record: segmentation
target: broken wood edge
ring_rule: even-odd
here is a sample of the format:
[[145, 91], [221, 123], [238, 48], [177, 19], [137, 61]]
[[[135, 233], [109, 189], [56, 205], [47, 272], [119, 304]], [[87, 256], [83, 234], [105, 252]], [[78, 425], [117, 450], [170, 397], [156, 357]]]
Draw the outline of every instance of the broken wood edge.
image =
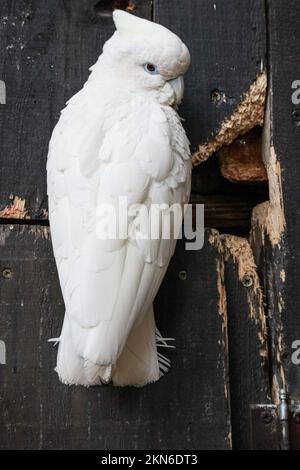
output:
[[[208, 243], [216, 249], [219, 255], [216, 262], [217, 284], [217, 288], [219, 296], [218, 303], [218, 312], [222, 320], [222, 345], [226, 354], [226, 361], [229, 361], [228, 328], [227, 302], [227, 298], [225, 280], [225, 264], [223, 248], [219, 232], [214, 229], [209, 229]], [[231, 416], [230, 403], [230, 390], [229, 367], [229, 363], [227, 363], [227, 367], [224, 368], [224, 394], [228, 404], [229, 409], [229, 413]], [[227, 437], [228, 444], [232, 449], [232, 431], [230, 431]]]
[[14, 196], [10, 205], [5, 207], [4, 209], [0, 211], [0, 218], [13, 219], [26, 219], [28, 216], [25, 206], [26, 201], [20, 197], [16, 196]]
[[227, 312], [227, 302], [226, 287], [224, 275], [225, 267], [225, 263], [231, 259], [237, 265], [238, 271], [238, 277], [242, 285], [244, 279], [251, 279], [251, 284], [247, 289], [247, 297], [249, 308], [248, 314], [251, 321], [257, 325], [257, 335], [260, 346], [260, 351], [259, 351], [263, 367], [268, 361], [269, 356], [268, 345], [267, 323], [263, 292], [254, 257], [249, 241], [245, 238], [232, 235], [221, 235], [215, 230], [211, 230], [209, 241], [212, 245], [216, 247], [221, 255], [220, 260], [217, 265], [218, 279], [219, 303], [219, 313], [222, 315], [224, 324], [227, 330], [228, 317]]
[[[238, 278], [241, 283], [241, 288], [246, 289], [242, 284], [245, 277], [251, 278], [252, 282], [247, 289], [247, 298], [249, 307], [248, 314], [249, 320], [256, 325], [258, 342], [260, 346], [259, 353], [261, 360], [261, 367], [265, 367], [269, 360], [267, 323], [263, 292], [254, 257], [249, 241], [245, 238], [233, 235], [221, 234], [216, 229], [210, 229], [210, 233], [208, 239], [209, 243], [217, 249], [220, 256], [217, 261], [217, 268], [219, 298], [218, 305], [219, 314], [221, 315], [223, 324], [223, 337], [226, 342], [225, 348], [228, 352], [228, 317], [227, 296], [225, 274], [226, 263], [231, 260], [237, 265], [238, 273]], [[226, 392], [227, 396], [230, 389], [230, 385], [228, 382]]]
[[[232, 235], [222, 235], [221, 240], [224, 246], [224, 251], [225, 261], [232, 259], [238, 268], [238, 276], [240, 281], [247, 290], [247, 299], [249, 307], [249, 317], [258, 327], [258, 338], [261, 346], [260, 351], [260, 356], [266, 361], [268, 357], [267, 330], [267, 325], [263, 291], [257, 270], [257, 266], [255, 262], [254, 257], [249, 241], [245, 238]], [[246, 279], [249, 285], [244, 284]]]
[[267, 83], [267, 76], [266, 71], [259, 74], [251, 85], [249, 89], [245, 94], [242, 101], [230, 117], [224, 120], [216, 136], [214, 137], [208, 142], [199, 145], [198, 149], [192, 156], [192, 162], [195, 167], [205, 161], [223, 146], [231, 144], [238, 137], [245, 134], [256, 126], [263, 126], [264, 120], [264, 113], [266, 97]]
[[227, 300], [225, 284], [225, 275], [224, 252], [223, 245], [221, 241], [221, 237], [219, 232], [214, 229], [210, 229], [208, 240], [211, 245], [216, 248], [220, 256], [217, 261], [217, 267], [218, 281], [217, 279], [219, 297], [218, 306], [218, 310], [223, 322], [223, 331], [227, 330], [228, 321], [227, 320]]
[[[275, 311], [268, 313], [269, 321], [270, 338], [272, 346], [272, 379], [271, 388], [272, 398], [275, 403], [279, 403], [279, 396], [280, 388], [287, 386], [284, 365], [282, 361], [282, 354], [285, 350], [283, 330], [282, 315], [284, 308], [284, 295], [282, 288], [286, 281], [286, 275], [284, 263], [284, 259], [278, 254], [283, 251], [284, 239], [286, 227], [286, 222], [283, 197], [281, 166], [273, 142], [271, 117], [272, 105], [272, 95], [269, 93], [267, 98], [265, 120], [263, 131], [263, 161], [267, 170], [269, 185], [269, 200], [255, 207], [252, 212], [250, 237], [249, 240], [256, 261], [258, 264], [262, 250], [266, 249], [272, 251], [270, 253], [279, 273], [279, 278], [277, 282], [282, 284], [271, 285], [268, 279], [268, 273], [264, 273], [267, 279], [266, 288], [271, 290], [271, 297], [273, 298]], [[276, 328], [272, 327], [272, 321], [276, 323]], [[276, 320], [272, 319], [275, 314]]]
[[10, 195], [9, 199], [11, 200], [11, 203], [0, 210], [0, 219], [4, 219], [2, 223], [6, 223], [7, 219], [9, 221], [17, 220], [21, 221], [23, 220], [25, 224], [27, 220], [33, 221], [37, 224], [43, 221], [47, 222], [49, 218], [49, 214], [47, 209], [43, 208], [40, 213], [38, 218], [33, 218], [29, 212], [26, 207], [26, 202], [25, 198], [15, 195], [16, 196]]
[[[277, 246], [280, 248], [282, 244], [283, 236], [286, 227], [286, 223], [283, 199], [282, 184], [282, 176], [280, 163], [277, 158], [274, 146], [271, 142], [270, 106], [268, 100], [266, 115], [266, 120], [263, 133], [263, 160], [267, 170], [269, 185], [269, 200], [255, 207], [252, 212], [252, 219], [250, 236], [252, 248], [254, 248], [258, 241], [258, 245], [264, 245], [266, 234], [273, 247]], [[261, 240], [256, 240], [259, 233]]]
[[[266, 256], [269, 261], [274, 259], [274, 265], [263, 270], [265, 288], [265, 292], [268, 300], [266, 307], [270, 354], [271, 382], [271, 393], [272, 399], [277, 405], [279, 402], [279, 393], [281, 388], [287, 387], [287, 383], [284, 366], [282, 359], [282, 354], [285, 350], [285, 345], [283, 333], [283, 322], [282, 315], [284, 308], [284, 302], [282, 288], [286, 280], [286, 274], [282, 258], [279, 254], [283, 244], [283, 240], [270, 224], [270, 214], [272, 207], [269, 201], [255, 207], [252, 214], [252, 226], [250, 234], [250, 242], [256, 262], [260, 263], [261, 254], [265, 252], [266, 255], [263, 254], [263, 260]], [[269, 276], [275, 268], [279, 271], [279, 279], [276, 280]], [[280, 278], [281, 287], [278, 283]]]

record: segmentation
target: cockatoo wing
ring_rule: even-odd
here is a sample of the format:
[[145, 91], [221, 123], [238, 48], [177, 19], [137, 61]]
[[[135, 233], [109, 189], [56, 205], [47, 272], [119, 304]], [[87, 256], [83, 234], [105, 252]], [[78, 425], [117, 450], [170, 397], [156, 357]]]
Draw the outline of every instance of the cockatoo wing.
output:
[[[130, 216], [126, 225], [129, 235], [122, 237], [102, 236], [104, 229], [116, 226], [116, 215], [126, 219], [128, 207], [134, 204], [143, 204], [148, 207], [152, 204], [183, 204], [188, 202], [190, 175], [189, 146], [176, 112], [170, 108], [158, 105], [155, 101], [140, 97], [132, 99], [116, 108], [112, 116], [108, 106], [103, 105], [100, 116], [94, 114], [93, 107], [86, 101], [84, 90], [71, 100], [55, 130], [50, 145], [48, 167], [49, 212], [54, 249], [66, 310], [66, 315], [60, 342], [57, 368], [62, 380], [71, 383], [91, 384], [117, 377], [116, 381], [122, 384], [122, 369], [126, 360], [126, 348], [134, 355], [139, 354], [140, 345], [132, 352], [136, 330], [144, 325], [153, 332], [152, 303], [162, 280], [176, 243], [173, 236], [168, 239], [161, 239], [165, 224], [163, 214], [166, 209], [157, 209], [157, 239], [141, 238], [140, 214]], [[71, 355], [73, 367], [69, 364]], [[115, 211], [107, 211], [109, 206]]]

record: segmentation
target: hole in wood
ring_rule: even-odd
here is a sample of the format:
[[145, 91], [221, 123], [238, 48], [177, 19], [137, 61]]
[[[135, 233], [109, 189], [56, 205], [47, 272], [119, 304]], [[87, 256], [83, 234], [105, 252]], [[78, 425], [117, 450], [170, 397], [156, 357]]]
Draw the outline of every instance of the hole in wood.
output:
[[183, 281], [185, 281], [187, 278], [187, 272], [184, 270], [183, 270], [179, 272], [178, 275], [179, 279]]
[[8, 280], [12, 278], [12, 272], [10, 268], [5, 268], [3, 271], [2, 276], [3, 274], [3, 278]]
[[269, 192], [267, 175], [262, 158], [262, 127], [256, 127], [243, 136], [238, 137], [231, 145], [224, 146], [211, 158], [193, 170], [193, 190], [191, 199], [193, 203], [205, 204], [205, 227], [216, 228], [219, 232], [242, 236], [247, 236], [251, 229], [251, 219], [253, 207], [269, 199]]
[[224, 102], [226, 101], [226, 97], [225, 93], [217, 89], [215, 89], [211, 91], [211, 100], [215, 105], [219, 105]]

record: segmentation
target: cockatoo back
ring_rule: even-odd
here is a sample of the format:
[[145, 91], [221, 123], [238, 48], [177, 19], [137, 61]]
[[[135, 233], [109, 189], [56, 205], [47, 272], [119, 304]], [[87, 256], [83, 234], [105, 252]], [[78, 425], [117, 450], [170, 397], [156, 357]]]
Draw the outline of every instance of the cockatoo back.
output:
[[[163, 27], [118, 11], [114, 15], [117, 31], [107, 44], [83, 89], [68, 102], [50, 140], [47, 168], [50, 224], [54, 251], [66, 310], [59, 346], [56, 370], [63, 383], [89, 385], [111, 382], [116, 385], [143, 385], [157, 380], [168, 369], [169, 361], [157, 352], [157, 345], [165, 342], [156, 329], [152, 305], [176, 245], [175, 229], [171, 229], [170, 236], [164, 239], [166, 206], [176, 203], [182, 206], [189, 200], [191, 169], [189, 144], [175, 108], [179, 100], [181, 77], [189, 62], [189, 54], [180, 39]], [[158, 207], [155, 221], [157, 237], [144, 237], [140, 224], [141, 211], [130, 213], [133, 206], [147, 209], [163, 203], [163, 209]], [[126, 235], [112, 235], [110, 229], [118, 226], [117, 221], [126, 219]], [[146, 212], [146, 223], [152, 222], [150, 212]], [[165, 46], [158, 49], [157, 41], [163, 39]]]

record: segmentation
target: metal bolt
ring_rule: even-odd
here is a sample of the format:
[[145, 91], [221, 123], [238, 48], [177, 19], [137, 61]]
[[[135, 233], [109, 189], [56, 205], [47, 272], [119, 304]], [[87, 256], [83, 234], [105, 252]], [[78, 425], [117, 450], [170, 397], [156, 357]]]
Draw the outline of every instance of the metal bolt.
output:
[[263, 411], [261, 414], [261, 418], [264, 424], [270, 424], [274, 419], [273, 415], [268, 411]]
[[187, 278], [187, 272], [183, 270], [179, 272], [178, 276], [180, 280], [185, 281]]
[[249, 288], [253, 285], [253, 280], [252, 276], [246, 274], [243, 278], [241, 282], [244, 287]]
[[11, 279], [12, 277], [12, 272], [10, 268], [6, 268], [4, 269], [2, 274], [4, 279]]

